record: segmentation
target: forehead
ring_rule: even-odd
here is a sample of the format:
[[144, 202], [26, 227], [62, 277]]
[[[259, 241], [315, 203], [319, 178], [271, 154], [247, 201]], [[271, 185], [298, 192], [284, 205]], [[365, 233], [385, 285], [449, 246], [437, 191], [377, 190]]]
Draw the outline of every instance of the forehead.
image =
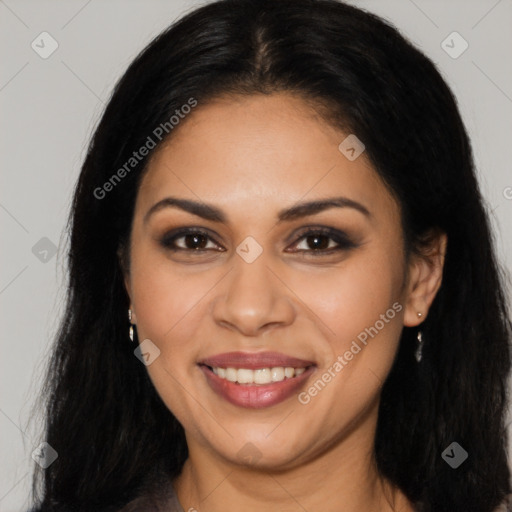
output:
[[295, 202], [300, 199], [313, 200], [337, 194], [346, 196], [376, 208], [398, 208], [394, 200], [364, 154], [351, 162], [339, 149], [339, 145], [348, 135], [322, 119], [310, 105], [300, 98], [284, 93], [269, 95], [241, 96], [220, 99], [204, 105], [199, 104], [175, 129], [170, 139], [155, 152], [150, 161], [140, 189], [138, 203], [147, 208], [167, 195], [179, 196], [244, 209], [257, 207], [280, 208], [285, 203]]

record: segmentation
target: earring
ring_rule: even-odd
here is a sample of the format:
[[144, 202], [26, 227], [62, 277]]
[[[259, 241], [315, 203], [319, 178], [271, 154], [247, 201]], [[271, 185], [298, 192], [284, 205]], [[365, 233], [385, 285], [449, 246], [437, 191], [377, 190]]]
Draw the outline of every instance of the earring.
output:
[[418, 363], [421, 361], [422, 357], [423, 342], [422, 337], [422, 332], [418, 330], [417, 336], [417, 340], [418, 342], [417, 347], [415, 353], [415, 358]]
[[417, 312], [417, 315], [420, 319], [422, 317], [422, 313], [421, 312]]
[[129, 332], [129, 337], [132, 342], [134, 341], [134, 327], [132, 323], [131, 325], [132, 316], [132, 312], [130, 308], [128, 311], [128, 318], [130, 323]]

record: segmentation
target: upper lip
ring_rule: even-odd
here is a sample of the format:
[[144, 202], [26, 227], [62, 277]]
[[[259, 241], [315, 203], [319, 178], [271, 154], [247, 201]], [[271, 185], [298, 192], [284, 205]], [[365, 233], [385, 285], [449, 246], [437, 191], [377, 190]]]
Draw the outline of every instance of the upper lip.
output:
[[256, 369], [263, 368], [282, 367], [305, 368], [314, 365], [314, 362], [305, 360], [280, 353], [267, 351], [267, 352], [250, 353], [248, 352], [232, 352], [219, 354], [203, 359], [198, 363], [211, 367]]

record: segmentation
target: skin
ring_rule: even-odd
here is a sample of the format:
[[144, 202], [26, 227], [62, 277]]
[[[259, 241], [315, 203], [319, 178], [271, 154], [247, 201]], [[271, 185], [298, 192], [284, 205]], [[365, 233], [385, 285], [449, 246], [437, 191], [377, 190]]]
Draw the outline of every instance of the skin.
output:
[[[425, 252], [406, 258], [398, 204], [363, 154], [351, 162], [337, 148], [347, 135], [324, 121], [302, 99], [283, 92], [265, 96], [229, 97], [199, 106], [180, 124], [166, 145], [153, 155], [137, 196], [130, 247], [130, 266], [126, 273], [126, 285], [140, 341], [149, 338], [162, 352], [147, 369], [159, 395], [185, 429], [190, 454], [182, 473], [173, 483], [184, 510], [217, 511], [328, 511], [413, 510], [409, 501], [378, 474], [372, 453], [381, 388], [392, 365], [403, 326], [417, 326], [423, 321], [439, 287], [446, 244], [445, 235], [436, 235]], [[307, 390], [351, 345], [358, 335], [377, 321], [396, 302], [403, 307], [355, 357], [305, 406], [294, 396], [272, 407], [251, 410], [230, 404], [211, 390], [196, 362], [205, 357], [232, 351], [274, 351], [316, 362], [316, 370], [300, 391]], [[369, 216], [349, 207], [328, 209], [306, 217], [277, 223], [277, 214], [283, 207], [339, 195], [365, 206]], [[164, 207], [147, 217], [148, 210], [168, 196], [200, 201], [221, 208], [228, 222], [209, 221], [175, 207]], [[320, 256], [316, 244], [303, 237], [304, 227], [329, 227], [346, 233], [355, 246]], [[173, 228], [200, 227], [211, 234], [202, 253], [193, 250], [194, 243], [181, 238], [174, 243], [190, 249], [174, 252], [160, 242]], [[254, 238], [264, 251], [253, 263], [246, 263], [235, 250], [248, 235]], [[258, 449], [251, 462], [241, 460], [237, 452], [250, 442]], [[337, 241], [322, 237], [323, 247], [337, 247]]]

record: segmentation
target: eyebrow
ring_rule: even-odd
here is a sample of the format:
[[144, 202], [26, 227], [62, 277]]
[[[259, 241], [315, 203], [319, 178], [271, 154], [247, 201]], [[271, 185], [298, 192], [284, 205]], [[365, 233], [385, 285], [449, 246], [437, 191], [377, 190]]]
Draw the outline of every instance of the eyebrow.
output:
[[[294, 220], [318, 213], [331, 208], [349, 208], [354, 209], [368, 217], [372, 216], [367, 208], [359, 202], [343, 197], [332, 197], [323, 199], [300, 203], [282, 210], [278, 212], [278, 223], [286, 221], [290, 221]], [[212, 205], [202, 202], [174, 197], [166, 197], [151, 207], [145, 215], [144, 220], [145, 224], [153, 214], [166, 208], [178, 208], [197, 216], [210, 221], [222, 223], [227, 223], [227, 218], [223, 211]]]

